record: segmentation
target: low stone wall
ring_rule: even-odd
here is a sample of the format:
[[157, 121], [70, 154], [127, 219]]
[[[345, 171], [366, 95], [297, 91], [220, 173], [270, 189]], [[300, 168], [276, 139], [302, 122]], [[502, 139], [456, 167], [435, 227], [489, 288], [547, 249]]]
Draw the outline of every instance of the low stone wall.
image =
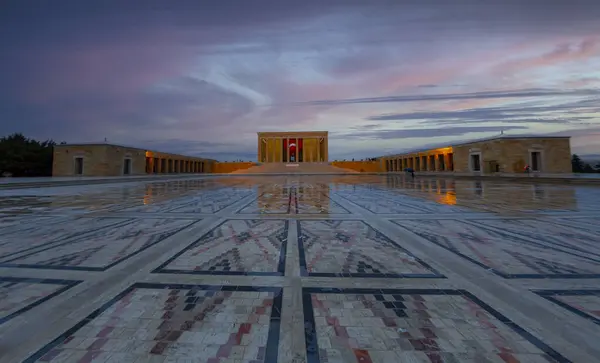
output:
[[212, 165], [213, 168], [211, 172], [213, 173], [222, 174], [231, 173], [240, 170], [244, 170], [250, 168], [256, 164], [253, 162], [217, 162]]
[[335, 161], [330, 163], [331, 165], [339, 168], [353, 170], [353, 171], [369, 173], [378, 172], [384, 172], [381, 167], [381, 163], [377, 161]]

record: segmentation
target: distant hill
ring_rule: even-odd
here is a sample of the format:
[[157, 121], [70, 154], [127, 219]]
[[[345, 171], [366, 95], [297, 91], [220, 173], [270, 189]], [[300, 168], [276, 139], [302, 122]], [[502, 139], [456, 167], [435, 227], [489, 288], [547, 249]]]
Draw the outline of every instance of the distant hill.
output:
[[600, 154], [590, 154], [586, 155], [580, 155], [580, 158], [585, 162], [589, 163], [596, 162], [600, 162]]

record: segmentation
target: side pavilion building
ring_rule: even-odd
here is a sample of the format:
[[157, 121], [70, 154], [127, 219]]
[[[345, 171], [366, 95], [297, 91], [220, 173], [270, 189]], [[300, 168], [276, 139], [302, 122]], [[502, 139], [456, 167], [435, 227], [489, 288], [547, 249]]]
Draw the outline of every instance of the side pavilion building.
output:
[[411, 168], [417, 171], [444, 171], [460, 173], [522, 173], [528, 164], [532, 172], [542, 172], [551, 174], [572, 172], [571, 157], [570, 136], [547, 136], [501, 135], [494, 137], [445, 145], [435, 148], [422, 149], [378, 157], [383, 171], [389, 172], [402, 171], [407, 168]]

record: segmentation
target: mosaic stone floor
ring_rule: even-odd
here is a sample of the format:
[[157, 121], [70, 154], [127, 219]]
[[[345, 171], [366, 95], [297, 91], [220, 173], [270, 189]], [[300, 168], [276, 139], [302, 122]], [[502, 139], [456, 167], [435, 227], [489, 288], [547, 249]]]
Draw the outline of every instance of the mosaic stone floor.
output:
[[600, 188], [563, 185], [535, 185], [360, 175], [297, 176], [223, 176], [174, 181], [161, 181], [0, 191], [0, 362], [208, 363], [461, 362], [600, 362]]

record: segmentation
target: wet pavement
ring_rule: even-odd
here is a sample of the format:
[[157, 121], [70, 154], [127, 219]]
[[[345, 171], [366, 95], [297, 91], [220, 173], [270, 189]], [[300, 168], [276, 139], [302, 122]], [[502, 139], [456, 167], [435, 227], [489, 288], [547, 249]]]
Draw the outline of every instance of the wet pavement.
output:
[[549, 184], [540, 185], [395, 176], [363, 175], [237, 176], [6, 190], [0, 191], [0, 362], [204, 362], [215, 363], [305, 362], [314, 363], [353, 362], [600, 362], [600, 188]]

